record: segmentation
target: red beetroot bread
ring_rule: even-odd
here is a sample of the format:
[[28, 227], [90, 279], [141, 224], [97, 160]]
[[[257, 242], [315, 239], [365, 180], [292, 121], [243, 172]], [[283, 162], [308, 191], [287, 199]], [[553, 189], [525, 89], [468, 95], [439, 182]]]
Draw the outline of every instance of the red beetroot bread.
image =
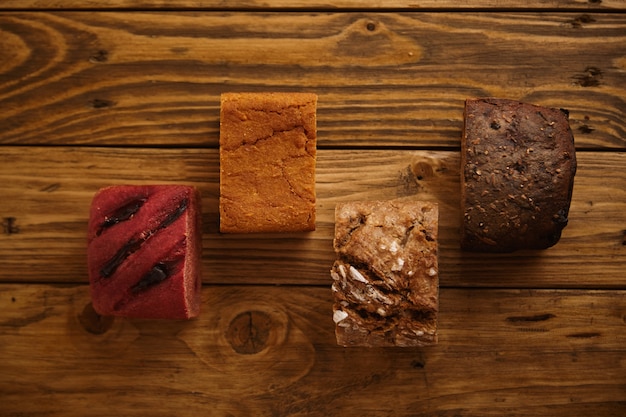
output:
[[488, 252], [509, 252], [521, 249], [545, 249], [559, 242], [562, 229], [567, 225], [576, 165], [574, 140], [569, 124], [567, 110], [548, 108], [506, 99], [485, 98], [481, 99], [467, 99], [465, 107], [465, 117], [461, 154], [462, 211], [463, 215], [461, 248], [465, 250]]
[[88, 265], [93, 308], [100, 314], [140, 318], [187, 319], [199, 315], [201, 280], [199, 262], [201, 253], [200, 198], [194, 187], [173, 185], [133, 186], [126, 185], [103, 188], [93, 197], [88, 228]]

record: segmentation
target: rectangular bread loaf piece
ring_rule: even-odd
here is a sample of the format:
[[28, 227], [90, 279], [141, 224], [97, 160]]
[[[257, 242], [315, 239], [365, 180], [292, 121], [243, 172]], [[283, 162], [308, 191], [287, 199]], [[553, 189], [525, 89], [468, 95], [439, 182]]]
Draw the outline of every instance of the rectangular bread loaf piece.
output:
[[576, 167], [574, 140], [569, 124], [567, 110], [548, 108], [506, 99], [485, 98], [466, 100], [461, 155], [462, 211], [463, 215], [461, 246], [463, 250], [489, 252], [509, 252], [521, 249], [545, 249], [557, 243], [561, 236], [561, 232], [567, 224]]
[[220, 138], [220, 231], [224, 233], [275, 232], [291, 232], [310, 231], [315, 229], [315, 207], [316, 115], [317, 95], [308, 93], [224, 93], [221, 97]]
[[88, 267], [93, 308], [101, 315], [157, 319], [187, 319], [198, 316], [200, 309], [201, 276], [200, 272], [201, 242], [201, 219], [200, 196], [195, 188], [182, 185], [121, 185], [107, 187], [98, 191], [92, 200], [88, 229]]
[[357, 346], [379, 347], [386, 346], [423, 346], [435, 344], [437, 339], [438, 293], [438, 207], [435, 202], [397, 201], [342, 202], [336, 206], [334, 247], [338, 257], [331, 270], [334, 299], [333, 314], [337, 343], [344, 347]]

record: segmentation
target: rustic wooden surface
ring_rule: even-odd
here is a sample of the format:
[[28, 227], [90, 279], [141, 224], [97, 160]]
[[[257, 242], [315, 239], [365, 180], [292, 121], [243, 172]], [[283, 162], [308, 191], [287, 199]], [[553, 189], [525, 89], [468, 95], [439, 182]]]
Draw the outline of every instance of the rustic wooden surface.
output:
[[[281, 1], [85, 1], [0, 1], [0, 404], [0, 416], [198, 416], [621, 416], [626, 414], [626, 54], [626, 2], [622, 0], [546, 0], [501, 2], [497, 0], [392, 2], [351, 0], [329, 2]], [[568, 225], [560, 242], [552, 249], [501, 255], [470, 254], [459, 251], [459, 150], [464, 98], [474, 96], [499, 96], [570, 109], [579, 165]], [[440, 262], [441, 284], [440, 344], [424, 349], [347, 349], [336, 346], [333, 331], [329, 269], [332, 263], [333, 209], [339, 200], [421, 198], [440, 203]], [[97, 316], [91, 309], [86, 275], [85, 238], [89, 200], [100, 186], [124, 183], [183, 183], [198, 186], [204, 199], [203, 311], [199, 319], [187, 322], [113, 319]], [[265, 91], [313, 91], [319, 95], [317, 189], [317, 231], [303, 234], [220, 235], [218, 231], [218, 181], [219, 93], [226, 91]]]
[[337, 9], [360, 10], [383, 9], [403, 9], [416, 10], [431, 9], [440, 10], [505, 9], [547, 9], [596, 10], [615, 9], [620, 10], [625, 7], [625, 0], [470, 0], [336, 0], [331, 2], [322, 0], [273, 0], [269, 1], [253, 0], [237, 0], [233, 1], [215, 0], [67, 0], [60, 1], [42, 0], [3, 0], [0, 4], [4, 9], [23, 9], [27, 8], [33, 10], [43, 9], [50, 10], [71, 8], [87, 10], [100, 9], [156, 9], [160, 8], [177, 9], [210, 9], [221, 10], [258, 9], [262, 10], [273, 9], [317, 9], [330, 10]]
[[319, 147], [458, 147], [464, 99], [470, 96], [504, 96], [545, 105], [569, 108], [579, 149], [596, 148], [626, 149], [626, 121], [623, 116], [626, 66], [624, 19], [623, 13], [372, 13], [312, 13], [194, 12], [181, 13], [65, 12], [42, 13], [17, 12], [0, 14], [2, 88], [0, 94], [4, 109], [0, 114], [0, 144], [117, 145], [216, 147], [218, 138], [219, 95], [222, 91], [303, 90], [319, 94]]

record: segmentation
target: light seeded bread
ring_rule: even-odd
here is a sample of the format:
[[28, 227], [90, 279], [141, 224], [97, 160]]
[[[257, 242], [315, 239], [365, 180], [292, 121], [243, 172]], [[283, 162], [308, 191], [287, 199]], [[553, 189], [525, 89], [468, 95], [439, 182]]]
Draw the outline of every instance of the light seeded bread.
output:
[[336, 324], [336, 339], [340, 346], [423, 346], [437, 343], [438, 287], [438, 207], [436, 203], [408, 201], [373, 201], [343, 203], [336, 206], [334, 247], [338, 257], [331, 270], [333, 281], [334, 305], [333, 318]]

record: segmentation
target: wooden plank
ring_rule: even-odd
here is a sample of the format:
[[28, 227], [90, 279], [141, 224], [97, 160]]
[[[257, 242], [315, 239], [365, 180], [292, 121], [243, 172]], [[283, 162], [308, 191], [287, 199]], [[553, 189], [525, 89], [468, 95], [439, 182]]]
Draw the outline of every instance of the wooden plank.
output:
[[331, 314], [331, 291], [327, 288], [232, 286], [206, 286], [203, 290], [203, 311], [199, 319], [187, 322], [110, 319], [99, 317], [91, 311], [87, 286], [5, 285], [0, 285], [0, 351], [5, 359], [0, 366], [0, 391], [3, 397], [1, 415], [78, 416], [114, 415], [195, 416], [209, 412], [217, 416], [335, 415], [346, 416], [458, 416], [569, 416], [573, 415], [618, 416], [626, 412], [626, 291], [591, 291], [443, 289], [441, 293], [438, 346], [419, 349], [391, 349], [341, 348], [335, 344]]
[[626, 149], [626, 59], [623, 46], [626, 42], [626, 13], [328, 13], [164, 12], [160, 13], [84, 12], [29, 13], [16, 11], [0, 13], [0, 144], [119, 145], [217, 147], [220, 92], [229, 91], [313, 91], [319, 95], [318, 127], [320, 147], [459, 147], [464, 99], [475, 96], [498, 96], [569, 109], [578, 148]]
[[509, 0], [505, 2], [498, 0], [422, 0], [418, 1], [396, 0], [335, 0], [331, 3], [322, 1], [290, 0], [272, 0], [268, 1], [250, 0], [225, 1], [189, 0], [114, 0], [110, 1], [98, 0], [65, 0], [61, 2], [55, 2], [48, 0], [2, 0], [2, 9], [132, 9], [159, 9], [165, 7], [169, 9], [219, 9], [223, 10], [234, 9], [257, 9], [261, 10], [286, 8], [291, 9], [319, 9], [323, 10], [342, 9], [437, 9], [441, 10], [478, 9], [488, 8], [500, 10], [513, 9], [570, 9], [591, 10], [614, 9], [621, 10], [626, 9], [626, 3], [622, 0]]
[[440, 202], [440, 265], [442, 286], [605, 288], [624, 288], [626, 280], [623, 270], [626, 260], [626, 154], [611, 152], [577, 152], [579, 164], [569, 222], [558, 245], [545, 251], [528, 251], [505, 255], [469, 254], [460, 251], [458, 231], [460, 223], [459, 192], [459, 154], [451, 151], [371, 150], [319, 150], [317, 169], [317, 230], [309, 234], [289, 234], [222, 235], [218, 231], [219, 163], [216, 149], [154, 149], [43, 147], [0, 147], [0, 214], [4, 233], [0, 234], [0, 282], [86, 282], [86, 228], [89, 204], [96, 190], [110, 184], [133, 183], [182, 183], [198, 186], [203, 198], [204, 238], [203, 272], [206, 283], [271, 284], [329, 284], [329, 267], [333, 261], [334, 206], [339, 201], [371, 199], [414, 198]]

